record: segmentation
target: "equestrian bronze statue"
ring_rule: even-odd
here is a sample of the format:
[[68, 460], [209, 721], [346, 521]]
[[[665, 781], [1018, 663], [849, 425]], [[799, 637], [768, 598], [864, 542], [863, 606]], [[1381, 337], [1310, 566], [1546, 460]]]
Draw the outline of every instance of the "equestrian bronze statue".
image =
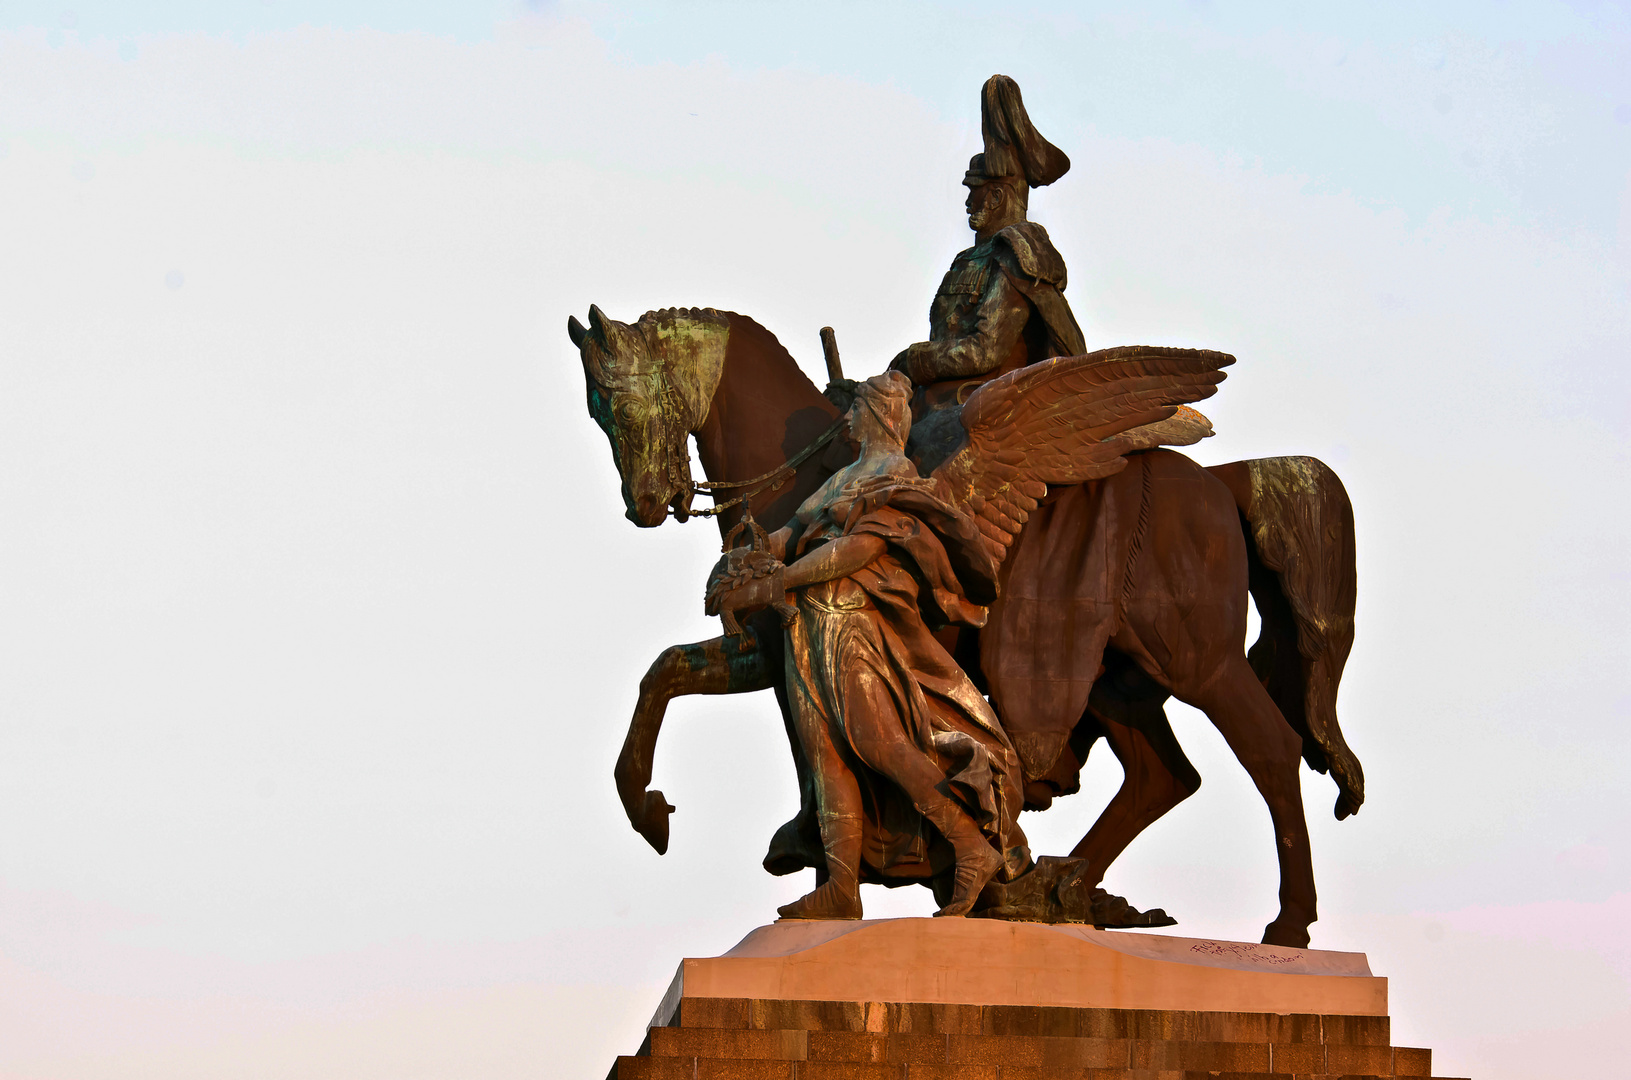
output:
[[[1168, 447], [1197, 443], [1211, 427], [1185, 403], [1210, 395], [1231, 357], [1206, 351], [1127, 347], [1087, 354], [1063, 294], [1064, 262], [1024, 215], [1024, 191], [1062, 176], [1069, 160], [1034, 132], [1013, 82], [995, 76], [981, 94], [986, 147], [965, 176], [976, 246], [959, 255], [933, 303], [930, 338], [895, 357], [892, 380], [843, 381], [828, 335], [830, 386], [822, 393], [768, 331], [748, 317], [706, 309], [667, 309], [624, 325], [591, 307], [588, 326], [568, 321], [585, 370], [590, 414], [611, 442], [629, 519], [642, 526], [715, 515], [728, 549], [710, 584], [709, 605], [741, 632], [664, 651], [645, 677], [615, 777], [630, 822], [661, 853], [673, 807], [647, 785], [666, 702], [677, 696], [775, 690], [801, 784], [801, 812], [774, 835], [764, 865], [773, 874], [815, 868], [818, 890], [783, 912], [790, 917], [858, 918], [857, 882], [929, 883], [946, 913], [1148, 926], [1171, 923], [1162, 911], [1140, 912], [1098, 888], [1109, 865], [1143, 829], [1197, 789], [1200, 778], [1178, 745], [1162, 706], [1173, 695], [1206, 713], [1252, 777], [1274, 820], [1281, 907], [1263, 941], [1303, 947], [1317, 911], [1298, 760], [1336, 779], [1338, 819], [1359, 810], [1364, 777], [1337, 724], [1334, 698], [1354, 632], [1353, 513], [1337, 476], [1313, 458], [1272, 458], [1204, 468]], [[1078, 790], [1081, 764], [1102, 736], [1123, 765], [1124, 785], [1068, 858], [1031, 858], [1014, 815]], [[1260, 639], [1245, 653], [1248, 594], [1262, 616]], [[845, 571], [826, 578], [801, 569], [814, 557]], [[708, 480], [691, 476], [690, 440]]]

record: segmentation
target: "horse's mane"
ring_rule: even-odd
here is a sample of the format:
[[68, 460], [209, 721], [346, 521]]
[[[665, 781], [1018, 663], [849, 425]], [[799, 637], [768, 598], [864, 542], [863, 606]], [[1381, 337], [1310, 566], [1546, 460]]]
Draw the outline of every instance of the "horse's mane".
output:
[[682, 320], [729, 327], [733, 337], [740, 335], [744, 338], [757, 340], [761, 347], [757, 350], [761, 359], [774, 366], [784, 366], [788, 374], [798, 377], [816, 393], [820, 394], [820, 388], [803, 370], [775, 334], [752, 317], [733, 311], [724, 311], [709, 307], [678, 308], [673, 307], [648, 311], [638, 318], [636, 325], [643, 331], [648, 327], [669, 329]]
[[680, 320], [710, 323], [722, 326], [728, 325], [732, 313], [719, 311], [712, 308], [682, 308], [674, 307], [647, 311], [638, 318], [636, 325], [643, 329], [648, 326], [671, 327]]

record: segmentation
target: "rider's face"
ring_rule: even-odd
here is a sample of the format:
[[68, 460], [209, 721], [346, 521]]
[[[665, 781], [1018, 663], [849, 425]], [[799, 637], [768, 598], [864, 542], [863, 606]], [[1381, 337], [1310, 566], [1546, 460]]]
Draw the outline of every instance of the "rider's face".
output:
[[1001, 184], [987, 183], [971, 187], [965, 202], [970, 228], [978, 232], [999, 208], [1005, 194]]

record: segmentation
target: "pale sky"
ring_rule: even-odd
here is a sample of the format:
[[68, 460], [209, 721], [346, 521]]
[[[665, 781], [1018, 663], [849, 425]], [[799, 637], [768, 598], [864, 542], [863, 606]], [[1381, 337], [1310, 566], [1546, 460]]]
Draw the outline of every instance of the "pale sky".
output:
[[[1149, 5], [266, 3], [0, 3], [0, 874], [0, 1077], [33, 1079], [603, 1077], [615, 1054], [630, 1052], [681, 956], [718, 955], [811, 884], [759, 868], [768, 836], [798, 805], [791, 760], [770, 694], [675, 702], [654, 780], [679, 809], [662, 858], [628, 827], [610, 779], [640, 675], [664, 645], [716, 635], [700, 597], [719, 537], [706, 523], [639, 531], [625, 520], [606, 441], [588, 418], [566, 316], [705, 304], [756, 316], [817, 376], [820, 326], [834, 325], [850, 374], [869, 375], [926, 332], [929, 298], [966, 232], [959, 179], [978, 142], [978, 86], [995, 71], [1016, 77], [1038, 126], [1075, 164], [1031, 204], [1070, 265], [1069, 298], [1091, 344], [1195, 344], [1237, 354], [1199, 461], [1309, 452], [1341, 474], [1358, 517], [1360, 601], [1340, 715], [1368, 778], [1364, 811], [1338, 824], [1329, 779], [1304, 771], [1321, 911], [1313, 946], [1363, 951], [1390, 982], [1396, 1043], [1433, 1047], [1436, 1073], [1499, 1080], [1616, 1074], [1631, 1021], [1631, 592], [1625, 555], [1631, 532], [1631, 12], [1625, 4], [1332, 5], [1298, 12], [1224, 2]], [[1273, 841], [1264, 804], [1205, 717], [1174, 703], [1168, 712], [1205, 785], [1112, 866], [1107, 887], [1179, 918], [1174, 933], [1255, 941], [1276, 909]], [[1116, 789], [1120, 771], [1101, 745], [1076, 796], [1021, 820], [1038, 853], [1065, 853]], [[928, 914], [928, 890], [867, 888], [868, 915]]]

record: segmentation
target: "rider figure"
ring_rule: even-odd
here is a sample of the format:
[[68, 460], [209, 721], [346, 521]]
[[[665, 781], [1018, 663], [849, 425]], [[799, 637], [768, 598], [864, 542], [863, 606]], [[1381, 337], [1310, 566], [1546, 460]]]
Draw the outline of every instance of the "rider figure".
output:
[[1054, 356], [1085, 353], [1083, 335], [1064, 296], [1066, 266], [1041, 225], [1026, 220], [1028, 189], [1053, 183], [1069, 169], [1069, 157], [1038, 134], [1026, 112], [1017, 83], [1005, 75], [993, 75], [982, 88], [982, 131], [985, 152], [974, 156], [962, 182], [970, 189], [965, 203], [977, 244], [957, 254], [933, 301], [930, 314], [930, 340], [911, 345], [894, 358], [890, 366], [905, 373], [920, 390], [914, 411], [920, 419], [946, 405], [958, 404], [981, 383], [1018, 368]]

